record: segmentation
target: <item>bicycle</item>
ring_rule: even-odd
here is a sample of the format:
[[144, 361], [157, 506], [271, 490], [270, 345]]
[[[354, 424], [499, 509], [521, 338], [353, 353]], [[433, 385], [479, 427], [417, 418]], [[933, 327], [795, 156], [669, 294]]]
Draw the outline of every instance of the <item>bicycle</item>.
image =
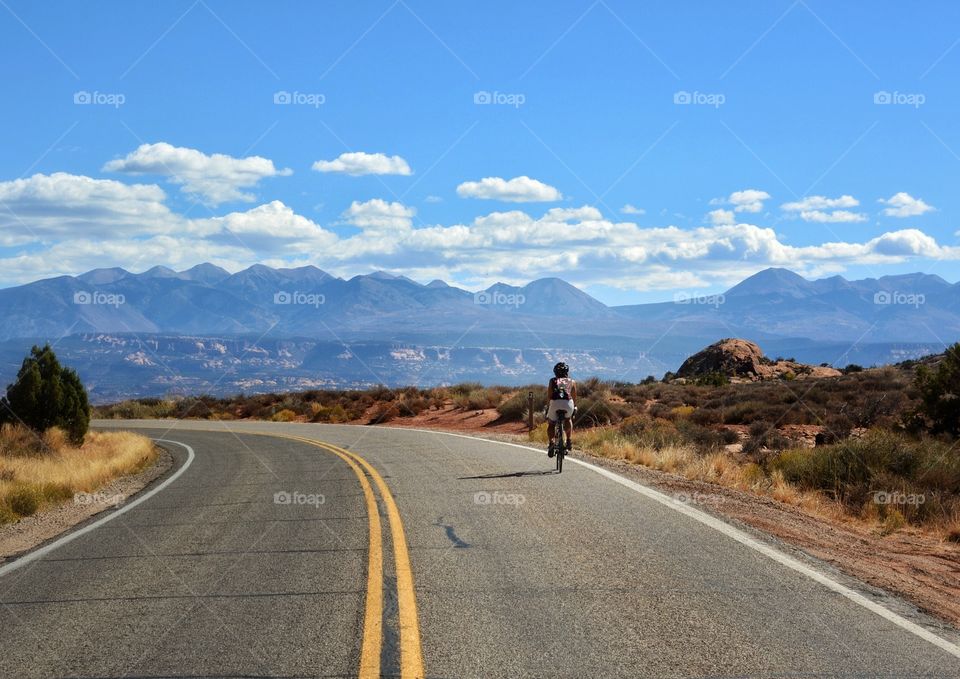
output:
[[569, 441], [565, 441], [565, 429], [564, 424], [566, 417], [566, 410], [556, 410], [557, 420], [554, 426], [555, 432], [553, 441], [549, 442], [549, 446], [553, 449], [556, 460], [556, 469], [557, 473], [562, 473], [563, 459], [564, 459]]

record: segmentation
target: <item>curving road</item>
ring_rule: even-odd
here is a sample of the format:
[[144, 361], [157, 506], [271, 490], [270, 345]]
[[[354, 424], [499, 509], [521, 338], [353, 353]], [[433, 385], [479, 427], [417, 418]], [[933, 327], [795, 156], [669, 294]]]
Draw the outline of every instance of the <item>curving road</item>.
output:
[[359, 676], [516, 677], [960, 677], [960, 653], [953, 636], [889, 612], [900, 605], [849, 589], [717, 521], [582, 465], [569, 463], [558, 477], [543, 454], [495, 442], [411, 430], [321, 425], [148, 421], [98, 424], [141, 428], [171, 451], [180, 475], [61, 545], [0, 568], [0, 677], [354, 677]]

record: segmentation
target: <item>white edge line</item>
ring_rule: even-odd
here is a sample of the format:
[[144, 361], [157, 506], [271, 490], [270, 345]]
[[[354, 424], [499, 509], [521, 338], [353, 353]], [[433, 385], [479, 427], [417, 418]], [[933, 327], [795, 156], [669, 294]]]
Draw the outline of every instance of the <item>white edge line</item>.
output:
[[[925, 640], [960, 659], [960, 646], [948, 641], [816, 570], [778, 550], [759, 541], [746, 533], [715, 517], [678, 501], [663, 493], [633, 481], [606, 469], [575, 458], [568, 458], [568, 461], [585, 467], [722, 533], [738, 542], [815, 581], [920, 638]], [[495, 444], [510, 446], [542, 454], [543, 450], [529, 446], [478, 437], [435, 430], [401, 427], [380, 427], [386, 429], [401, 431], [414, 431], [452, 436]]]
[[141, 504], [163, 490], [185, 472], [195, 458], [194, 450], [188, 444], [166, 439], [153, 439], [158, 442], [173, 443], [179, 445], [186, 449], [188, 454], [186, 462], [173, 474], [158, 485], [147, 492], [139, 495], [136, 499], [123, 505], [107, 515], [40, 548], [26, 554], [10, 563], [0, 566], [0, 577], [9, 573], [25, 565], [43, 557], [70, 542], [96, 529]]

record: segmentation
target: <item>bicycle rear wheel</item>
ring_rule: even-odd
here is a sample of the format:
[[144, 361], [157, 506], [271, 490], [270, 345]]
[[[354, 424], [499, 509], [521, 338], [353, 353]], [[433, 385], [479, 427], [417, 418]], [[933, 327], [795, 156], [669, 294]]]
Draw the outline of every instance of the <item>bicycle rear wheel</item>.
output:
[[563, 460], [566, 451], [564, 422], [565, 418], [561, 415], [558, 419], [556, 425], [557, 432], [556, 437], [556, 469], [557, 473], [562, 473]]

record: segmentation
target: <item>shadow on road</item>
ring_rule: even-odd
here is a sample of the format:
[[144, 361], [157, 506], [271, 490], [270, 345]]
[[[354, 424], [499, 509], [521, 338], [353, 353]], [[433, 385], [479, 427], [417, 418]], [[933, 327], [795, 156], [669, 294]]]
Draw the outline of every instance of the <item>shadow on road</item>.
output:
[[525, 471], [501, 473], [497, 474], [494, 473], [474, 476], [460, 477], [456, 480], [488, 479], [521, 477], [530, 476], [537, 476], [552, 475], [556, 473], [556, 471], [552, 469], [550, 470]]

